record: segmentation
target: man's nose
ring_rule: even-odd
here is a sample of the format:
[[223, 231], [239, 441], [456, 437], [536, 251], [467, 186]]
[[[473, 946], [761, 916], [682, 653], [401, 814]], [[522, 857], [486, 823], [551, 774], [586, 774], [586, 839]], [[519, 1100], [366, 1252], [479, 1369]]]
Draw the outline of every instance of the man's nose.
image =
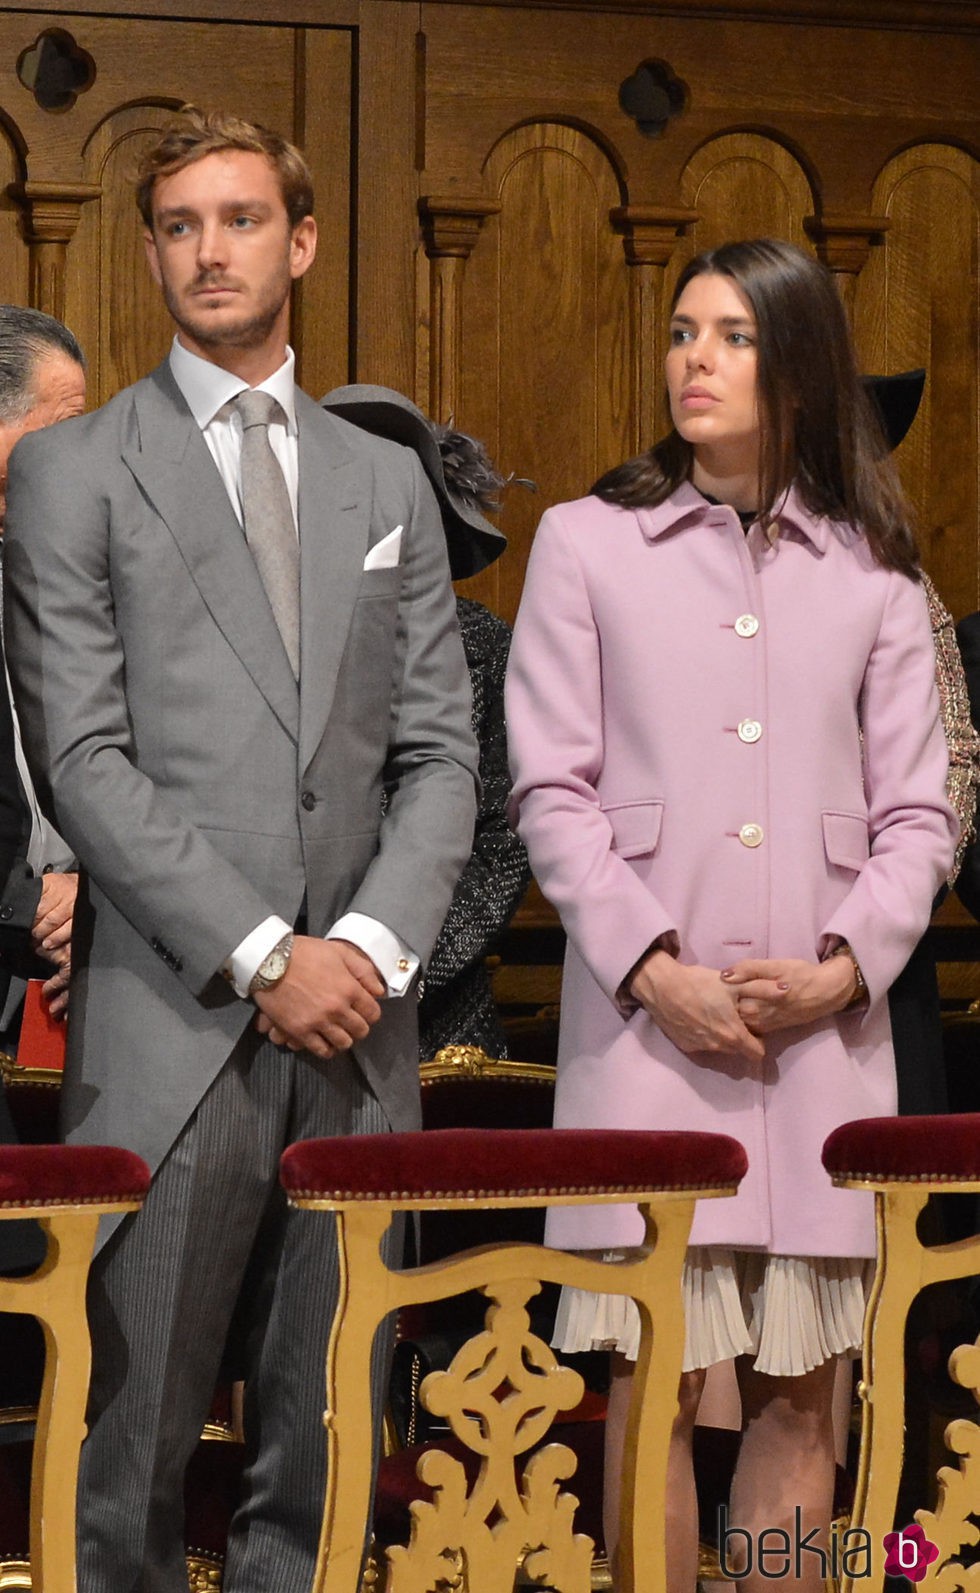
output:
[[227, 235], [224, 227], [217, 221], [212, 223], [206, 222], [201, 228], [199, 236], [198, 250], [199, 262], [203, 268], [212, 268], [223, 265], [227, 259]]

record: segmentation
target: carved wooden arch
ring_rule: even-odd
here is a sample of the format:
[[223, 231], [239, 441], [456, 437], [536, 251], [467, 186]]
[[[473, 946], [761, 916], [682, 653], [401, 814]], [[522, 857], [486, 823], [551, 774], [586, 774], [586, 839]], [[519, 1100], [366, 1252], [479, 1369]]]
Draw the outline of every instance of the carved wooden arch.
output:
[[[83, 145], [83, 168], [87, 179], [101, 191], [100, 205], [84, 217], [70, 259], [70, 287], [82, 291], [87, 301], [85, 339], [100, 402], [146, 373], [167, 350], [173, 331], [158, 289], [153, 284], [144, 260], [142, 230], [134, 200], [134, 175], [142, 148], [153, 139], [183, 102], [177, 97], [149, 96], [144, 100], [125, 102], [99, 119]], [[139, 338], [133, 338], [132, 327], [140, 327]]]
[[856, 286], [855, 315], [859, 347], [866, 368], [885, 373], [924, 365], [928, 374], [919, 414], [896, 458], [912, 504], [924, 561], [955, 618], [980, 607], [980, 549], [977, 530], [980, 511], [980, 454], [977, 442], [980, 419], [980, 314], [976, 299], [975, 266], [980, 253], [980, 163], [958, 144], [926, 143], [906, 148], [886, 164], [875, 181], [872, 204], [890, 223], [884, 248], [873, 254]]
[[22, 221], [23, 210], [17, 195], [24, 180], [26, 147], [22, 131], [6, 111], [0, 109], [0, 302], [28, 305], [30, 301], [29, 256], [24, 244]]
[[680, 252], [684, 259], [737, 237], [774, 235], [806, 247], [805, 218], [814, 211], [814, 185], [800, 159], [777, 137], [754, 131], [730, 131], [704, 142], [692, 153], [681, 176], [680, 189], [683, 203], [698, 211], [698, 220], [690, 234], [687, 249]]
[[631, 423], [636, 410], [628, 276], [622, 247], [609, 217], [623, 199], [622, 181], [602, 143], [581, 127], [563, 121], [522, 122], [495, 143], [483, 162], [484, 193], [494, 212], [486, 216], [477, 245], [455, 279], [462, 325], [455, 380], [460, 422], [488, 442], [502, 469], [536, 481], [537, 496], [513, 487], [506, 497], [502, 522], [510, 540], [510, 552], [471, 588], [507, 618], [514, 616], [533, 530], [546, 504], [585, 493], [597, 475], [632, 451]]
[[548, 139], [551, 134], [558, 135], [562, 128], [574, 136], [574, 142], [569, 145], [569, 151], [576, 150], [587, 166], [600, 170], [597, 161], [601, 161], [603, 170], [609, 169], [618, 187], [618, 203], [628, 202], [628, 170], [625, 158], [615, 142], [601, 129], [591, 122], [568, 116], [554, 116], [547, 119], [528, 117], [515, 122], [492, 143], [481, 167], [484, 177], [497, 165], [500, 150], [519, 149], [522, 133], [530, 133], [535, 140]]

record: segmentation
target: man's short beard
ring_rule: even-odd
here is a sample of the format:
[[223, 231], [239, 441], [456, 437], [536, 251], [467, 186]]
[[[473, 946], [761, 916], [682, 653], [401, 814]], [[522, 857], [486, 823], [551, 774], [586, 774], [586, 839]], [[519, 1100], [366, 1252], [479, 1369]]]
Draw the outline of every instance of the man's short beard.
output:
[[254, 314], [243, 320], [221, 323], [206, 317], [192, 318], [165, 284], [164, 298], [172, 318], [179, 329], [186, 332], [200, 347], [250, 349], [261, 346], [274, 328], [289, 294], [291, 281], [286, 284], [284, 294], [275, 303], [271, 300], [257, 309]]

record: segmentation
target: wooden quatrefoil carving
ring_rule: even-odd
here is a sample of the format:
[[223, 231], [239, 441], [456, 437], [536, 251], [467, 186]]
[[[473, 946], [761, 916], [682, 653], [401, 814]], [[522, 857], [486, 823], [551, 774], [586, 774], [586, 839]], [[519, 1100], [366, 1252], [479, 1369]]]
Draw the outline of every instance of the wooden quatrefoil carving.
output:
[[22, 85], [30, 91], [41, 108], [52, 113], [61, 113], [71, 110], [80, 95], [90, 89], [95, 80], [96, 68], [93, 58], [80, 46], [69, 32], [61, 28], [50, 28], [41, 32], [33, 44], [22, 52], [17, 61], [17, 76]]

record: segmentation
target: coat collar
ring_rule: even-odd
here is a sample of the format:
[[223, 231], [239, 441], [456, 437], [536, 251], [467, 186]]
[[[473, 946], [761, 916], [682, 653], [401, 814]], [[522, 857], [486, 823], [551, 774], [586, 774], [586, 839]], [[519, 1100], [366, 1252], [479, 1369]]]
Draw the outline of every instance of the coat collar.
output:
[[[710, 504], [690, 483], [684, 482], [661, 504], [635, 511], [643, 536], [650, 542], [668, 533], [678, 532], [704, 524], [722, 526], [738, 522], [734, 512], [729, 506]], [[806, 507], [794, 485], [786, 495], [775, 517], [780, 527], [794, 531], [807, 539], [820, 554], [826, 553], [833, 535], [846, 544], [855, 541], [857, 534], [852, 527], [813, 514]]]

